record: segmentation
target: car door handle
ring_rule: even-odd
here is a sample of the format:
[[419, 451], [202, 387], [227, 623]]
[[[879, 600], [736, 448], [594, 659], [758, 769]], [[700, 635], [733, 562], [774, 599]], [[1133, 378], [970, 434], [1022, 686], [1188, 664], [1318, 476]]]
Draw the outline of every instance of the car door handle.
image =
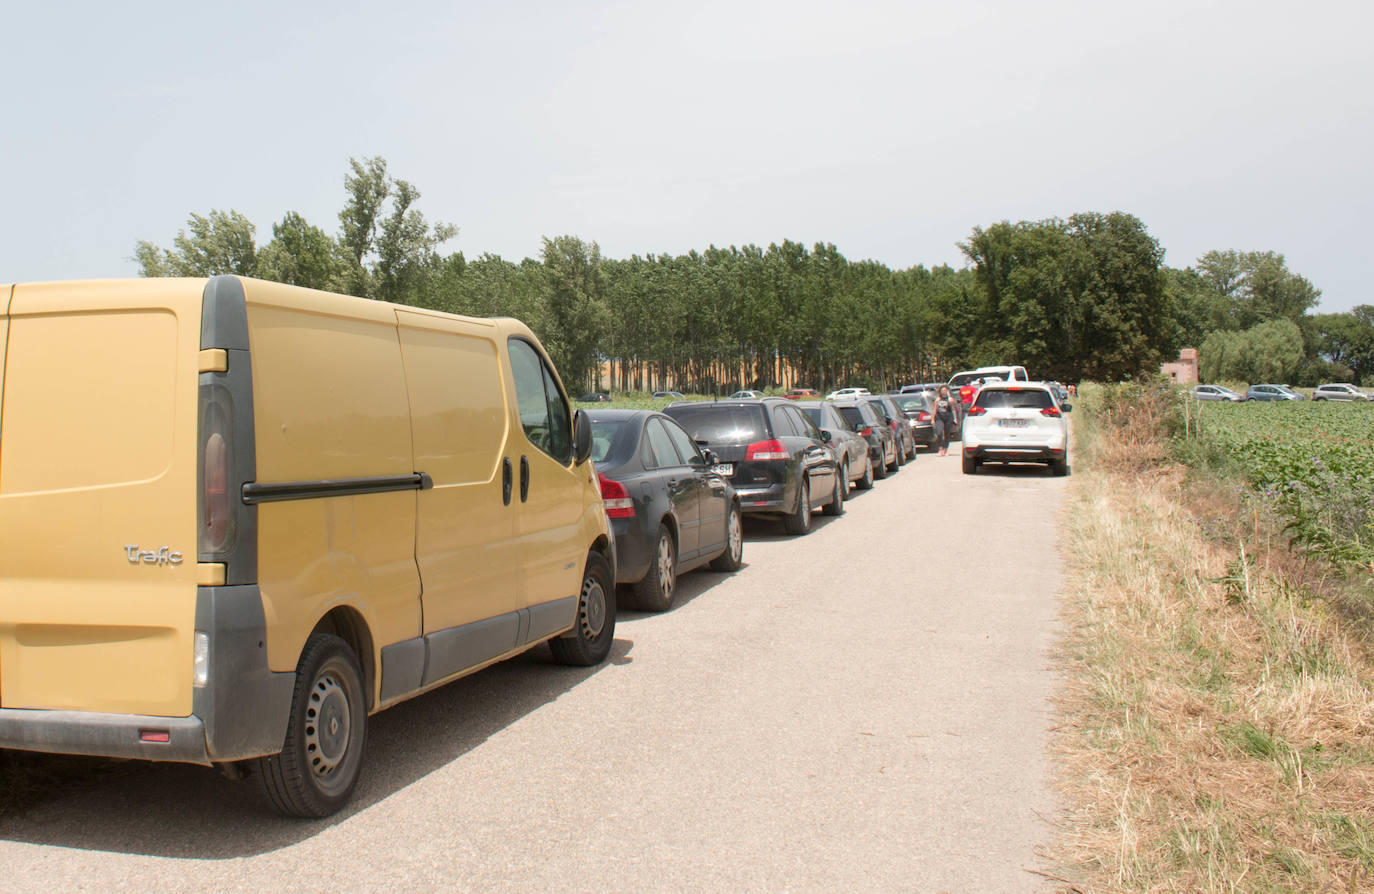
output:
[[530, 467], [527, 457], [522, 456], [520, 460], [520, 474], [521, 478], [520, 485], [520, 498], [522, 503], [527, 502], [530, 482]]
[[512, 498], [513, 480], [513, 465], [508, 457], [503, 460], [502, 487], [503, 505], [509, 506]]

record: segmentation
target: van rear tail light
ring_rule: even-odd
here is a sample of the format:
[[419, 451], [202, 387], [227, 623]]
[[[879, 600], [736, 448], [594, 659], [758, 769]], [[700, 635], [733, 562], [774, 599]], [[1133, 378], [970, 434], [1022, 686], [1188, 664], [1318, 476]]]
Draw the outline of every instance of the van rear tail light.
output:
[[603, 502], [606, 510], [607, 516], [611, 518], [627, 518], [634, 517], [635, 511], [632, 499], [627, 489], [622, 483], [609, 479], [602, 475], [598, 475]]
[[787, 460], [790, 456], [783, 444], [777, 438], [753, 443], [747, 447], [745, 461], [751, 461]]
[[226, 544], [230, 525], [230, 510], [228, 498], [228, 450], [222, 433], [214, 432], [205, 441], [204, 471], [205, 543], [206, 551], [217, 552], [223, 549]]
[[975, 416], [980, 416], [986, 414], [987, 412], [986, 408], [976, 405], [969, 408], [966, 415]]
[[1051, 407], [1042, 408], [1040, 411], [1041, 414], [1048, 417], [1057, 418], [1061, 416], [1060, 410], [1056, 407], [1051, 406]]

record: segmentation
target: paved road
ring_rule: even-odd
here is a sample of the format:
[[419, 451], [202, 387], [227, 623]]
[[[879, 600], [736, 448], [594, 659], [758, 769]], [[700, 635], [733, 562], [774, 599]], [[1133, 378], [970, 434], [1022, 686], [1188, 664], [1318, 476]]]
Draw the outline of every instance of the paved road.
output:
[[1036, 467], [961, 476], [958, 458], [927, 455], [849, 502], [845, 518], [820, 521], [809, 537], [789, 538], [769, 522], [746, 525], [745, 568], [732, 577], [704, 571], [683, 578], [677, 607], [664, 615], [623, 614], [611, 663], [593, 670], [557, 668], [541, 649], [374, 717], [366, 774], [351, 809], [325, 822], [286, 821], [266, 814], [251, 787], [194, 767], [130, 765], [128, 773], [70, 792], [24, 815], [0, 821], [0, 857], [6, 891], [232, 889], [299, 891], [450, 889], [546, 891], [824, 891], [1017, 892], [1042, 890], [1033, 849], [1049, 838], [1053, 808], [1044, 749], [1052, 675], [1045, 655], [1055, 632], [1056, 516], [1067, 483]]

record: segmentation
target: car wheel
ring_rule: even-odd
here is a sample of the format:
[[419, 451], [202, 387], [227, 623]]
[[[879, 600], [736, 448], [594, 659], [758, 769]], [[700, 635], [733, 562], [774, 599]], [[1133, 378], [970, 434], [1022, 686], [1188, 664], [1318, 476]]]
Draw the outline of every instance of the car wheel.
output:
[[870, 490], [874, 485], [874, 472], [872, 460], [870, 456], [866, 455], [864, 475], [856, 483], [856, 487], [861, 490]]
[[1069, 474], [1070, 470], [1067, 454], [1062, 458], [1055, 460], [1050, 463], [1051, 472], [1056, 476], [1065, 476]]
[[632, 586], [638, 608], [648, 611], [659, 612], [668, 610], [672, 605], [675, 593], [676, 573], [676, 551], [673, 536], [667, 526], [660, 524], [658, 530], [657, 548], [646, 575]]
[[831, 501], [822, 509], [825, 515], [833, 517], [842, 516], [845, 512], [844, 502], [847, 496], [847, 466], [843, 466], [838, 471]]
[[573, 629], [562, 636], [549, 641], [554, 659], [562, 664], [578, 666], [592, 666], [605, 660], [611, 650], [616, 618], [615, 593], [609, 567], [604, 557], [596, 552], [589, 552], [584, 572], [584, 577], [578, 599], [577, 616]]
[[286, 816], [321, 818], [337, 812], [350, 797], [360, 776], [366, 737], [367, 705], [357, 658], [344, 640], [334, 635], [317, 634], [309, 638], [298, 663], [289, 721], [281, 753], [256, 759], [256, 776], [272, 808]]
[[742, 548], [743, 542], [741, 510], [737, 504], [732, 504], [727, 515], [726, 532], [727, 549], [710, 563], [710, 567], [715, 571], [730, 572], [737, 571], [742, 565]]
[[899, 470], [900, 466], [899, 458], [900, 450], [899, 445], [894, 442], [892, 452], [892, 456], [891, 460], [887, 462], [886, 468], [889, 473], [894, 473]]
[[963, 474], [971, 475], [976, 473], [978, 466], [977, 462], [969, 453], [962, 453], [962, 470]]
[[784, 527], [787, 533], [793, 535], [804, 535], [809, 532], [811, 525], [811, 516], [809, 483], [804, 477], [798, 488], [798, 499], [795, 511], [784, 517]]

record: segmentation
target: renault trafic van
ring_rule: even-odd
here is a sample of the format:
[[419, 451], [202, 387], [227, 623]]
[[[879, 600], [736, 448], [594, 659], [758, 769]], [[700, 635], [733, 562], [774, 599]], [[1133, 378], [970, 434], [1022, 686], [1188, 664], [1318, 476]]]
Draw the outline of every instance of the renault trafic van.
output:
[[589, 455], [591, 433], [532, 331], [514, 319], [474, 319], [237, 277], [0, 285], [0, 748], [223, 765], [235, 776], [248, 769], [276, 809], [288, 815], [325, 816], [343, 806], [360, 776], [368, 715], [546, 641], [558, 662], [591, 666], [607, 658], [615, 629], [614, 547]]

